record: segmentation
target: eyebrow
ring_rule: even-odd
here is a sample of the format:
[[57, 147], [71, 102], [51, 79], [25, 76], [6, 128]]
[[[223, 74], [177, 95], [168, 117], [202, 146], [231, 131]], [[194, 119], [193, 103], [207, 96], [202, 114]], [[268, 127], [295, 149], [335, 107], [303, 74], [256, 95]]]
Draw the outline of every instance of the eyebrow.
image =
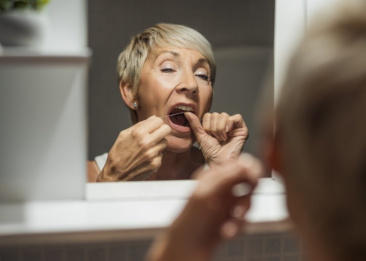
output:
[[151, 56], [152, 60], [152, 63], [156, 63], [155, 62], [161, 55], [166, 53], [171, 54], [175, 57], [175, 58], [180, 56], [180, 54], [176, 52], [172, 51], [168, 51], [164, 50], [162, 51], [161, 51], [154, 53], [152, 57]]
[[[160, 55], [167, 53], [172, 54], [175, 58], [180, 57], [180, 54], [178, 52], [172, 51], [161, 51], [157, 53], [156, 54], [153, 59], [153, 63], [155, 62]], [[200, 58], [195, 64], [195, 66], [200, 65], [207, 64], [210, 68], [210, 64], [206, 58]]]
[[207, 64], [210, 68], [210, 64], [206, 58], [200, 58], [196, 63], [196, 65], [198, 65]]

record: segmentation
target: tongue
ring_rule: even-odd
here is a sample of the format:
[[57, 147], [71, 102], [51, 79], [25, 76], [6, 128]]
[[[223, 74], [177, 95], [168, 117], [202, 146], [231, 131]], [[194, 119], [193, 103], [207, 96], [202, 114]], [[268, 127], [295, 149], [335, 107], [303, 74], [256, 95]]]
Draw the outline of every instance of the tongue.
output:
[[189, 126], [188, 122], [184, 115], [185, 114], [180, 114], [178, 115], [170, 116], [171, 121], [176, 124], [178, 125], [185, 126]]

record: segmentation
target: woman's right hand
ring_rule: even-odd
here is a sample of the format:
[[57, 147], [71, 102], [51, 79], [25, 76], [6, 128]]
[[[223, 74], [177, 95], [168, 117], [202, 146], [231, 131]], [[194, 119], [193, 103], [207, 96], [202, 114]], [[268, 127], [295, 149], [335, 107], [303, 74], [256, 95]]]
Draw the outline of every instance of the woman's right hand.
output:
[[109, 150], [107, 161], [97, 178], [97, 182], [134, 181], [147, 179], [152, 174], [158, 170], [161, 164], [162, 158], [162, 151], [166, 148], [167, 144], [165, 137], [170, 134], [171, 128], [163, 122], [161, 118], [152, 115], [150, 118], [140, 122], [125, 130], [121, 131], [110, 151]]
[[194, 191], [183, 210], [167, 230], [158, 237], [152, 245], [148, 253], [146, 260], [151, 261], [186, 260], [195, 261], [210, 260], [219, 243], [226, 239], [231, 238], [240, 232], [245, 223], [245, 216], [250, 207], [252, 193], [257, 184], [259, 178], [263, 173], [263, 167], [260, 161], [254, 157], [248, 154], [243, 154], [237, 159], [229, 159], [207, 169], [200, 169], [195, 173], [200, 178]]

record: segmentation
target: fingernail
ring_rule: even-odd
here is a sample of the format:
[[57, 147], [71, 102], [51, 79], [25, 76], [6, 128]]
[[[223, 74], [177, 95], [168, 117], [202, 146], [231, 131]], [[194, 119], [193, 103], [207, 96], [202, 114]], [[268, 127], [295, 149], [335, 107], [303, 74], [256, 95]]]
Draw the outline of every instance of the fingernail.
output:
[[242, 219], [244, 217], [246, 210], [246, 208], [245, 207], [241, 205], [238, 205], [236, 206], [232, 209], [230, 213], [232, 217], [239, 219]]
[[231, 221], [227, 221], [226, 224], [225, 222], [221, 228], [221, 234], [223, 238], [231, 238], [235, 236], [238, 232], [239, 229], [237, 224]]
[[246, 183], [241, 183], [234, 185], [232, 188], [232, 195], [235, 197], [241, 197], [246, 195], [249, 194], [250, 190], [250, 186]]

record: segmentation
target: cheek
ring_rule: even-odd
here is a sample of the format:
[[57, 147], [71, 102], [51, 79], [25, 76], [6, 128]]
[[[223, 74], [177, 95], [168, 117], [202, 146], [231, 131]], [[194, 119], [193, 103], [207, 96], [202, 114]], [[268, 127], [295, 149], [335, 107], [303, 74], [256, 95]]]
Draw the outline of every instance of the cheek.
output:
[[212, 87], [208, 88], [205, 88], [200, 90], [200, 99], [201, 107], [203, 111], [203, 113], [205, 113], [209, 111], [211, 107], [212, 102], [213, 92]]
[[145, 82], [142, 82], [139, 89], [139, 94], [142, 95], [146, 96], [146, 99], [162, 98], [170, 94], [170, 92], [174, 89], [175, 85], [170, 81], [166, 79], [162, 78], [155, 78]]

